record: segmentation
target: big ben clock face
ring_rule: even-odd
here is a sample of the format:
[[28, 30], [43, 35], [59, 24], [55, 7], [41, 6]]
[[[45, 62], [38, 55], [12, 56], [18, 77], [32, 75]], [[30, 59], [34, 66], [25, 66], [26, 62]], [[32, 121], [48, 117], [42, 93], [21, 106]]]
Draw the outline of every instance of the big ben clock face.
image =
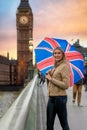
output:
[[23, 24], [27, 24], [28, 22], [28, 18], [25, 16], [21, 16], [20, 19], [20, 23]]

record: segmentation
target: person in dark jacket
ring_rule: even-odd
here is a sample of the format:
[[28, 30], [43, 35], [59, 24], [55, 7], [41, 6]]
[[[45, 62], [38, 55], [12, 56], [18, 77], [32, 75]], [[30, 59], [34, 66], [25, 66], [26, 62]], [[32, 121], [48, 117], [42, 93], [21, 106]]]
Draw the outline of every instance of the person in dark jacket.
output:
[[84, 70], [84, 83], [85, 91], [87, 91], [87, 63], [85, 63]]
[[44, 84], [45, 82], [45, 78], [44, 73], [43, 75], [41, 71], [38, 71], [38, 76], [39, 82], [38, 80], [39, 84]]
[[75, 103], [76, 99], [77, 96], [77, 102], [78, 106], [81, 106], [81, 102], [82, 90], [83, 79], [82, 79], [79, 81], [75, 84], [74, 83], [73, 90], [73, 103]]
[[44, 84], [45, 82], [45, 78], [44, 74], [41, 73], [40, 78], [40, 84]]

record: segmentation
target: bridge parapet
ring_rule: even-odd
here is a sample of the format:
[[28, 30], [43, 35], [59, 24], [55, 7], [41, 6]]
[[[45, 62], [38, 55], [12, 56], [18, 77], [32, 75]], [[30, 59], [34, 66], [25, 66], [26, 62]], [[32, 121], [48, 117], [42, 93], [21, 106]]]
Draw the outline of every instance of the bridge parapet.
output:
[[0, 130], [36, 130], [36, 126], [37, 114], [37, 74], [27, 85], [15, 101], [9, 109], [5, 114], [0, 120]]

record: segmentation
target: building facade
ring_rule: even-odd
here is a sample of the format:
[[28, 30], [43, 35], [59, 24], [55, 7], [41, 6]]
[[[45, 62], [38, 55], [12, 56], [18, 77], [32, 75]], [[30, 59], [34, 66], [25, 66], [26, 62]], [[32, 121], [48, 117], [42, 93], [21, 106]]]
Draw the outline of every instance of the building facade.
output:
[[16, 85], [16, 79], [17, 77], [16, 78], [17, 74], [17, 61], [15, 60], [10, 60], [8, 59], [10, 58], [6, 57], [0, 55], [0, 85], [3, 85], [1, 86], [6, 85]]

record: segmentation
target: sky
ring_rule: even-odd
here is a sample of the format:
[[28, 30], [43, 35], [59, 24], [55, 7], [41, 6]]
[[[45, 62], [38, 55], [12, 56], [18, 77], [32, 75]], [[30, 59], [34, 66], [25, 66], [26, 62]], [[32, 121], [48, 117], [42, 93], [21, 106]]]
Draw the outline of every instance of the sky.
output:
[[[33, 41], [34, 49], [38, 43], [39, 44], [45, 37], [51, 37], [55, 38], [64, 39], [71, 43], [72, 44], [79, 39], [80, 41], [80, 45], [86, 47], [87, 47], [87, 0], [29, 0], [30, 5], [32, 9], [34, 22], [33, 25]], [[0, 54], [6, 56], [8, 51], [10, 55], [10, 58], [16, 59], [17, 57], [17, 40], [16, 21], [16, 12], [21, 0], [0, 0]]]

